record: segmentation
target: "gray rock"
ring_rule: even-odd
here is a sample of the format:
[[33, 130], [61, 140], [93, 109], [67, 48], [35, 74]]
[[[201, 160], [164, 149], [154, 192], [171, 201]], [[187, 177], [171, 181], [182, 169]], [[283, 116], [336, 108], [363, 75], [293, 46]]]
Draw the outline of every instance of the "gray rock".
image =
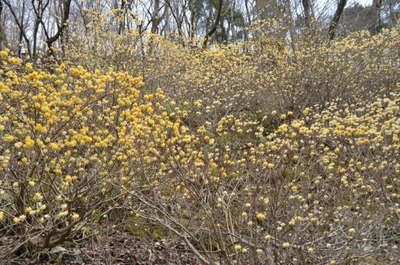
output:
[[51, 254], [64, 254], [68, 252], [67, 249], [64, 248], [60, 246], [57, 246], [53, 248], [50, 251]]

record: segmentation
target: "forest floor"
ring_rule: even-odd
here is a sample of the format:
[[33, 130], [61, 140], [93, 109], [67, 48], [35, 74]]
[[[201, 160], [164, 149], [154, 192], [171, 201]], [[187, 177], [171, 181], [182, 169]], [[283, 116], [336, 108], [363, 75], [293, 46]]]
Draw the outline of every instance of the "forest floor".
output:
[[200, 265], [199, 261], [186, 247], [183, 242], [179, 242], [175, 240], [166, 240], [156, 241], [135, 239], [127, 232], [115, 228], [103, 227], [101, 234], [93, 235], [84, 239], [79, 240], [70, 246], [66, 247], [59, 246], [45, 252], [36, 253], [36, 259], [20, 257], [7, 261], [0, 261], [0, 265], [168, 265]]

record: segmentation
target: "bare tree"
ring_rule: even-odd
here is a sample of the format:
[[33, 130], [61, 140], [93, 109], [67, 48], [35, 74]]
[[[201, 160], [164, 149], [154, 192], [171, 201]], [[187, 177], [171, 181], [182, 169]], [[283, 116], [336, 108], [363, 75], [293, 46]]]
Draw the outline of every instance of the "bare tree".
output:
[[43, 17], [47, 8], [48, 7], [50, 2], [49, 0], [45, 1], [42, 1], [32, 0], [31, 3], [35, 16], [35, 20], [33, 30], [33, 38], [32, 57], [35, 58], [37, 53], [38, 34], [40, 25], [41, 25], [45, 35], [48, 40], [49, 36], [48, 33], [43, 21]]
[[[174, 6], [173, 2], [170, 0], [165, 0], [166, 3], [168, 7], [171, 12], [172, 17], [175, 22], [179, 37], [182, 38], [184, 34], [183, 32], [184, 14], [184, 10], [186, 10], [190, 2], [186, 1], [182, 4], [184, 5], [177, 5]], [[181, 8], [182, 10], [179, 9], [179, 6], [181, 6]]]
[[26, 43], [27, 50], [29, 54], [30, 56], [31, 54], [30, 41], [25, 31], [24, 23], [25, 11], [26, 11], [25, 6], [25, 1], [23, 1], [22, 10], [21, 16], [19, 18], [16, 11], [11, 3], [7, 0], [2, 0], [2, 3], [7, 6], [19, 30], [19, 37], [18, 42], [19, 40], [18, 54], [21, 55], [22, 47], [22, 41], [23, 39]]
[[118, 34], [120, 35], [124, 33], [127, 28], [129, 29], [129, 23], [127, 20], [129, 11], [133, 10], [132, 9], [133, 0], [121, 0], [121, 2], [119, 5], [117, 0], [114, 3], [114, 7], [115, 9], [119, 9], [119, 17]]

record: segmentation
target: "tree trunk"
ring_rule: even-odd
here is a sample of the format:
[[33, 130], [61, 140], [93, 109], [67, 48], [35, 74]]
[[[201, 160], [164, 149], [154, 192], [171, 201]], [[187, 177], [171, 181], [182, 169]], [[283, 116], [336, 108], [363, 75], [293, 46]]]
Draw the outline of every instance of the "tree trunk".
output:
[[174, 7], [172, 5], [170, 0], [167, 0], [165, 1], [168, 7], [171, 12], [172, 17], [174, 20], [176, 24], [179, 37], [179, 38], [183, 38], [183, 34], [182, 25], [183, 24], [182, 20], [179, 16], [179, 10], [174, 10]]
[[[118, 30], [118, 34], [120, 35], [124, 32], [125, 26], [125, 21], [126, 5], [126, 0], [121, 0], [121, 6], [120, 8], [122, 11], [123, 12], [119, 14], [122, 16], [123, 16], [123, 18], [119, 23]], [[120, 17], [117, 19], [121, 19]]]
[[312, 8], [310, 0], [302, 0], [302, 2], [304, 13], [304, 19], [306, 27], [309, 28], [311, 27], [312, 13]]
[[382, 28], [381, 11], [382, 4], [382, 0], [373, 0], [373, 20], [374, 18], [372, 32], [375, 34], [379, 33]]
[[23, 43], [25, 31], [25, 24], [24, 26], [25, 21], [25, 17], [26, 5], [25, 0], [22, 5], [22, 8], [20, 20], [21, 26], [18, 41], [18, 56], [21, 57], [22, 53]]
[[3, 27], [2, 20], [3, 6], [3, 2], [0, 0], [0, 50], [3, 50], [6, 46], [6, 35]]
[[400, 9], [400, 5], [399, 4], [396, 9], [396, 2], [398, 0], [391, 0], [386, 4], [388, 7], [389, 12], [390, 26], [393, 27], [398, 24], [397, 23], [399, 18]]
[[56, 26], [58, 26], [58, 29], [55, 35], [47, 39], [46, 42], [50, 53], [54, 54], [52, 50], [52, 47], [54, 43], [58, 40], [67, 26], [68, 21], [70, 13], [71, 0], [62, 0], [63, 6], [63, 11], [61, 23], [61, 24]]
[[216, 32], [218, 25], [220, 21], [222, 11], [223, 1], [224, 0], [219, 0], [219, 3], [217, 11], [217, 15], [214, 23], [212, 27], [207, 33], [204, 40], [203, 44], [203, 48], [205, 48], [207, 47], [209, 38]]
[[335, 12], [334, 17], [333, 17], [328, 30], [329, 40], [333, 40], [335, 37], [336, 29], [342, 14], [347, 3], [347, 0], [340, 0], [338, 4]]
[[[35, 20], [33, 30], [33, 38], [32, 57], [34, 58], [36, 57], [37, 51], [38, 36], [39, 26], [42, 25], [43, 27], [43, 15], [45, 11], [48, 6], [50, 1], [48, 0], [44, 3], [42, 2], [44, 1], [38, 1], [38, 5], [36, 7], [35, 3], [35, 0], [32, 0], [31, 3], [35, 16]], [[46, 35], [47, 35], [47, 30], [43, 29]]]
[[151, 33], [158, 33], [158, 27], [160, 23], [160, 18], [159, 14], [160, 10], [160, 0], [154, 0], [153, 11], [152, 17], [151, 20], [152, 25], [151, 29]]

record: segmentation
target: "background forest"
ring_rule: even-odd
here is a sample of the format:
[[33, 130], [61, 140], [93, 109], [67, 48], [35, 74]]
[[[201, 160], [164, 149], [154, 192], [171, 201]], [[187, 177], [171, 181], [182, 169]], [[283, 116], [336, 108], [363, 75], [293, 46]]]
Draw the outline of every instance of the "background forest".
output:
[[400, 265], [400, 2], [396, 0], [351, 1], [343, 0], [108, 0], [0, 0], [0, 264], [95, 264], [316, 265]]
[[88, 37], [100, 28], [95, 27], [96, 19], [92, 16], [105, 16], [103, 22], [107, 21], [109, 25], [107, 32], [126, 36], [131, 30], [141, 35], [149, 32], [161, 35], [165, 39], [179, 42], [196, 47], [200, 38], [205, 46], [210, 42], [227, 43], [249, 40], [252, 36], [248, 29], [254, 21], [261, 19], [279, 19], [288, 27], [287, 31], [279, 32], [285, 37], [292, 42], [304, 34], [323, 26], [329, 26], [329, 36], [332, 40], [335, 34], [345, 36], [350, 33], [361, 30], [368, 30], [373, 33], [378, 33], [383, 28], [391, 28], [399, 21], [400, 11], [400, 3], [396, 0], [373, 0], [371, 5], [365, 5], [369, 1], [327, 0], [171, 0], [153, 0], [149, 1], [133, 0], [111, 0], [107, 1], [89, 0], [1, 0], [0, 4], [1, 32], [0, 43], [4, 46], [8, 42], [19, 55], [23, 53], [35, 58], [37, 54], [56, 47], [63, 50], [69, 45], [73, 45], [74, 36], [79, 38]]

